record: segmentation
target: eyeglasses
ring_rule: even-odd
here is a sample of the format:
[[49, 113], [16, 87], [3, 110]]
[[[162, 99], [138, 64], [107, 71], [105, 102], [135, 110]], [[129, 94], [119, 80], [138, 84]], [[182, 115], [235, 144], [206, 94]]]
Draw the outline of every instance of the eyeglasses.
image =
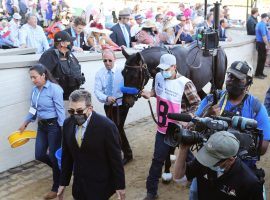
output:
[[109, 62], [111, 63], [113, 61], [110, 59], [103, 59], [103, 61], [104, 63]]
[[79, 114], [77, 115], [82, 115], [83, 113], [88, 107], [87, 107], [83, 109], [76, 109], [78, 110], [70, 109], [67, 110], [70, 115]]
[[179, 20], [182, 21], [187, 21], [185, 20]]

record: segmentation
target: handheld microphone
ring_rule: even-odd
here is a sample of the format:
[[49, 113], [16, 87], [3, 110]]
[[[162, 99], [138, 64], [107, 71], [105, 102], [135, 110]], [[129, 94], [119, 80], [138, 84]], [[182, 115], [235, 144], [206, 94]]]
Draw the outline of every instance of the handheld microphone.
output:
[[134, 87], [127, 87], [124, 86], [120, 87], [121, 92], [125, 94], [135, 95], [139, 93], [139, 89], [138, 89]]

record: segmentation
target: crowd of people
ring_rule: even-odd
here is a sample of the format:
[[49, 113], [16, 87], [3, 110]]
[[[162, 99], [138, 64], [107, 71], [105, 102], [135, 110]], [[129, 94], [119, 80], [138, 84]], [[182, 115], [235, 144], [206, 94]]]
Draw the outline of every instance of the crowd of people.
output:
[[[47, 50], [51, 46], [53, 46], [53, 40], [54, 36], [58, 31], [67, 30], [73, 37], [77, 37], [73, 51], [91, 50], [101, 50], [103, 45], [107, 45], [117, 50], [119, 46], [133, 47], [139, 44], [144, 44], [148, 46], [156, 46], [180, 44], [192, 42], [197, 36], [198, 30], [203, 27], [208, 28], [213, 28], [213, 8], [208, 5], [208, 14], [204, 21], [204, 16], [203, 5], [198, 3], [192, 6], [187, 6], [181, 2], [178, 9], [175, 12], [167, 8], [160, 6], [145, 11], [141, 9], [138, 3], [133, 9], [127, 8], [120, 10], [118, 17], [115, 10], [105, 12], [102, 8], [86, 10], [82, 12], [80, 18], [73, 16], [73, 10], [63, 1], [47, 1], [43, 0], [26, 2], [25, 0], [13, 1], [7, 0], [0, 9], [0, 48], [25, 48], [23, 47], [37, 48], [36, 53], [41, 53]], [[219, 28], [221, 41], [231, 41], [231, 37], [227, 37], [226, 30], [230, 25], [230, 18], [227, 5], [220, 9], [220, 24]]]
[[[195, 39], [199, 27], [213, 28], [213, 10], [209, 7], [209, 12], [204, 21], [202, 5], [198, 4], [190, 9], [180, 2], [178, 13], [158, 8], [156, 14], [150, 10], [146, 13], [141, 13], [138, 5], [133, 9], [124, 9], [119, 11], [117, 22], [103, 20], [102, 11], [91, 15], [88, 22], [84, 17], [72, 17], [61, 3], [49, 2], [45, 4], [46, 20], [41, 20], [38, 15], [43, 13], [41, 6], [34, 4], [30, 7], [25, 4], [28, 11], [23, 14], [20, 0], [18, 7], [14, 6], [4, 12], [4, 17], [12, 16], [11, 22], [17, 26], [17, 47], [36, 47], [38, 53], [42, 53], [38, 63], [29, 69], [30, 78], [34, 85], [32, 91], [29, 112], [19, 129], [22, 133], [31, 122], [38, 121], [37, 137], [35, 149], [35, 158], [51, 167], [53, 174], [53, 182], [51, 190], [45, 195], [44, 199], [64, 198], [65, 187], [69, 185], [73, 173], [72, 195], [76, 200], [107, 200], [116, 192], [120, 200], [125, 200], [125, 180], [124, 165], [132, 161], [133, 153], [124, 129], [125, 121], [129, 111], [128, 107], [124, 106], [121, 98], [123, 94], [120, 88], [124, 80], [121, 67], [116, 65], [116, 57], [114, 51], [120, 47], [136, 47], [136, 45], [158, 46], [188, 43]], [[174, 177], [169, 168], [162, 173], [163, 166], [175, 149], [164, 142], [169, 124], [178, 124], [176, 121], [169, 119], [166, 113], [185, 113], [191, 116], [205, 117], [220, 116], [230, 118], [238, 116], [255, 119], [263, 134], [259, 155], [265, 155], [270, 141], [269, 101], [269, 90], [266, 96], [264, 105], [255, 97], [249, 93], [253, 80], [253, 67], [243, 61], [234, 61], [228, 69], [225, 84], [226, 88], [217, 93], [218, 102], [214, 105], [214, 95], [207, 95], [202, 101], [192, 81], [176, 71], [176, 56], [166, 53], [160, 57], [159, 70], [155, 78], [155, 82], [151, 91], [144, 90], [139, 94], [145, 98], [156, 97], [158, 122], [153, 158], [146, 183], [147, 194], [144, 200], [153, 200], [158, 198], [159, 177], [169, 183], [173, 178], [177, 181], [187, 180], [191, 182], [190, 191], [190, 199], [238, 199], [263, 200], [264, 171], [257, 168], [256, 159], [243, 158], [238, 155], [241, 143], [231, 132], [221, 131], [212, 134], [195, 156], [191, 153], [189, 144], [180, 144], [174, 170]], [[90, 92], [79, 88], [85, 81], [80, 64], [73, 52], [80, 52], [85, 50], [94, 50], [102, 52], [103, 67], [96, 73], [94, 92], [97, 99], [104, 104], [105, 117], [94, 111]], [[259, 57], [258, 66], [265, 62], [265, 56], [261, 55], [263, 43], [269, 45], [266, 24], [269, 19], [268, 14], [261, 14], [262, 23], [258, 25], [253, 21], [246, 25], [262, 40], [257, 40]], [[229, 18], [228, 7], [224, 6], [220, 15], [219, 37], [221, 41], [232, 41], [226, 34]], [[62, 147], [62, 155], [60, 171], [55, 154], [56, 150]], [[255, 77], [263, 76], [263, 68], [257, 66]], [[6, 19], [2, 18], [1, 25], [10, 28]], [[181, 123], [182, 128], [193, 128], [191, 124]], [[61, 19], [57, 17], [65, 10], [67, 15]], [[25, 20], [26, 24], [19, 28], [20, 20]], [[117, 18], [113, 11], [111, 20]], [[44, 29], [50, 32], [46, 36]], [[71, 20], [68, 24], [68, 15]], [[67, 117], [65, 110], [69, 113]], [[6, 42], [3, 46], [8, 46]]]

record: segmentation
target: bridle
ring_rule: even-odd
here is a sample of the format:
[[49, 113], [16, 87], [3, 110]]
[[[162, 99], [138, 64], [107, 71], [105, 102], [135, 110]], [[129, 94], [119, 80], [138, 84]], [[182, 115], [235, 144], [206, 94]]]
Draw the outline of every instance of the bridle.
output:
[[140, 53], [141, 57], [142, 61], [141, 61], [139, 66], [132, 66], [125, 64], [125, 66], [124, 70], [128, 68], [133, 69], [139, 69], [139, 87], [136, 87], [137, 91], [138, 90], [137, 94], [132, 94], [132, 95], [135, 99], [136, 100], [141, 97], [141, 93], [144, 88], [145, 83], [147, 80], [147, 79], [151, 78], [151, 74], [149, 72], [147, 65], [144, 60], [141, 54]]

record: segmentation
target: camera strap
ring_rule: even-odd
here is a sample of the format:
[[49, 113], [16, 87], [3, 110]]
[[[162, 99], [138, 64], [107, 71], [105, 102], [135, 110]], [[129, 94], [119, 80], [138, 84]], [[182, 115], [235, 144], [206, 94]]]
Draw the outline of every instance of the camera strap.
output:
[[241, 116], [242, 114], [242, 109], [244, 105], [245, 100], [246, 100], [249, 95], [247, 94], [245, 94], [244, 98], [242, 100], [239, 104], [236, 105], [231, 107], [229, 111], [225, 111], [225, 107], [227, 103], [228, 99], [228, 95], [227, 93], [223, 95], [221, 99], [222, 99], [224, 95], [225, 95], [223, 103], [221, 108], [220, 115], [223, 116], [224, 116], [224, 113], [230, 113], [234, 115], [232, 116], [236, 115]]

